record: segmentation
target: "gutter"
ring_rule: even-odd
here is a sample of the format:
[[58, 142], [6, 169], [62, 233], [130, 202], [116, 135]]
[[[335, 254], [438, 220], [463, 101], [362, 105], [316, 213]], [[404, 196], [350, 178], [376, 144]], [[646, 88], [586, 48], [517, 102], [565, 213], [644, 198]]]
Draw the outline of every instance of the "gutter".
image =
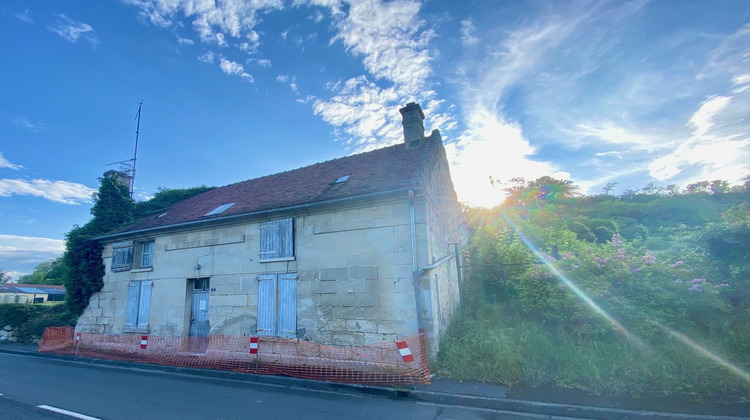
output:
[[[241, 214], [203, 220], [196, 220], [169, 225], [147, 228], [124, 232], [105, 235], [93, 238], [95, 240], [114, 240], [131, 236], [143, 234], [149, 234], [161, 231], [165, 231], [188, 227], [201, 227], [205, 225], [226, 223], [278, 213], [305, 209], [305, 210], [332, 205], [382, 197], [408, 192], [413, 204], [413, 189], [401, 188], [403, 189], [397, 189], [327, 200], [323, 201], [290, 206]], [[416, 254], [412, 257], [416, 268]], [[414, 239], [411, 247], [415, 248]], [[410, 210], [413, 211], [413, 205]]]
[[415, 297], [415, 308], [417, 315], [417, 324], [419, 333], [425, 333], [425, 328], [423, 316], [423, 309], [420, 282], [420, 278], [422, 271], [418, 269], [416, 243], [416, 226], [414, 200], [414, 193], [412, 189], [408, 190], [409, 198], [410, 233], [411, 237], [412, 265], [412, 280]]

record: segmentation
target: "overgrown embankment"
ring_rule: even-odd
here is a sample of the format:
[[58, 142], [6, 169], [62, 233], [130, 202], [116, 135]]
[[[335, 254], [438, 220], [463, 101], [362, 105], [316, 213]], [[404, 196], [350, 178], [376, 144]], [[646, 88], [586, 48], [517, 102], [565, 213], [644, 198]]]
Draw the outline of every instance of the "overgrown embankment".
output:
[[[520, 195], [525, 198], [488, 211], [471, 210], [474, 234], [470, 246], [470, 272], [464, 288], [465, 308], [441, 343], [436, 372], [460, 380], [480, 380], [508, 385], [553, 386], [578, 389], [598, 394], [638, 397], [680, 396], [703, 400], [748, 401], [750, 389], [750, 212], [747, 189], [725, 194], [699, 194], [675, 197], [560, 197], [551, 200], [542, 190]], [[679, 214], [664, 209], [674, 209], [677, 201], [680, 206]]]
[[77, 317], [69, 311], [64, 304], [40, 305], [8, 304], [0, 304], [0, 329], [10, 325], [12, 332], [12, 341], [24, 343], [31, 343], [41, 338], [45, 328], [53, 326], [71, 326], [75, 325]]

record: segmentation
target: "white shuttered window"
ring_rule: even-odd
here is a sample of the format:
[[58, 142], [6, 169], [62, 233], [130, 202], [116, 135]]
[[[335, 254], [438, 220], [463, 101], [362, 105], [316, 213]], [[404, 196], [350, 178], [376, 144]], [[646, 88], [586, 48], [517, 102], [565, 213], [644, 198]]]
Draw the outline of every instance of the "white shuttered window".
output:
[[128, 304], [125, 324], [127, 327], [143, 329], [148, 327], [149, 323], [150, 301], [153, 281], [149, 280], [147, 281], [134, 281], [129, 283]]
[[297, 273], [285, 273], [283, 274], [268, 274], [258, 275], [258, 318], [257, 332], [259, 336], [276, 336], [286, 338], [295, 338], [297, 333], [296, 322], [296, 295]]
[[294, 259], [294, 225], [292, 217], [268, 222], [262, 222], [260, 226], [260, 261], [281, 259], [283, 260]]

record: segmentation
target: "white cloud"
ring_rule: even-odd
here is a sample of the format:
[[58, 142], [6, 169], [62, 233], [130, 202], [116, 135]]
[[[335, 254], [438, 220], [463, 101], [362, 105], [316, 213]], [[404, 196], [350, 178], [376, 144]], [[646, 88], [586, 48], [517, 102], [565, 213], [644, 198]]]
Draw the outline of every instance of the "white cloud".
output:
[[461, 21], [461, 26], [462, 44], [465, 46], [471, 46], [475, 45], [479, 42], [479, 38], [476, 35], [476, 28], [473, 23], [471, 18]]
[[712, 96], [702, 102], [699, 108], [691, 117], [688, 124], [695, 128], [691, 136], [681, 141], [675, 149], [653, 160], [648, 166], [651, 175], [658, 180], [668, 180], [683, 185], [698, 181], [718, 179], [726, 180], [733, 184], [739, 183], [750, 171], [750, 122], [746, 117], [750, 111], [750, 90], [733, 96]]
[[252, 58], [245, 61], [248, 62], [246, 63], [253, 65], [266, 68], [271, 67], [272, 63], [270, 59], [264, 59]]
[[294, 76], [282, 75], [278, 75], [276, 78], [277, 81], [284, 84], [288, 85], [295, 93], [299, 93], [299, 90], [296, 81], [296, 77]]
[[178, 42], [179, 44], [184, 45], [194, 45], [194, 41], [192, 39], [180, 37], [179, 35], [177, 36]]
[[255, 0], [251, 1], [237, 0], [210, 1], [200, 0], [122, 0], [127, 4], [137, 7], [142, 18], [157, 26], [166, 27], [172, 26], [176, 18], [180, 15], [192, 20], [192, 25], [198, 34], [202, 42], [222, 45], [226, 43], [225, 35], [237, 39], [249, 32], [260, 22], [259, 13], [263, 11], [283, 8], [283, 0]]
[[24, 10], [21, 14], [21, 12], [15, 14], [14, 17], [24, 22], [29, 24], [33, 24], [34, 23], [29, 10], [28, 9], [24, 9]]
[[416, 95], [423, 87], [431, 73], [430, 63], [431, 59], [427, 46], [430, 40], [434, 35], [432, 31], [419, 31], [426, 23], [418, 17], [421, 3], [414, 1], [382, 2], [378, 0], [364, 0], [350, 4], [349, 13], [345, 18], [336, 19], [335, 26], [339, 32], [333, 39], [342, 42], [347, 49], [355, 55], [362, 56], [365, 69], [376, 78], [392, 81], [403, 89], [407, 89], [406, 95]]
[[63, 38], [73, 43], [77, 42], [80, 38], [88, 42], [94, 46], [97, 46], [99, 42], [94, 30], [91, 26], [85, 23], [75, 21], [63, 14], [56, 14], [57, 18], [56, 25], [46, 27], [51, 31], [57, 34]]
[[695, 112], [693, 116], [689, 119], [689, 124], [695, 128], [694, 132], [694, 136], [701, 136], [707, 133], [714, 126], [714, 116], [727, 106], [731, 102], [731, 97], [720, 96], [716, 96], [710, 98], [703, 102], [699, 110]]
[[226, 59], [222, 57], [220, 60], [219, 66], [223, 72], [229, 75], [237, 75], [242, 77], [251, 82], [253, 81], [253, 77], [249, 73], [245, 72], [244, 67], [240, 64], [236, 62]]
[[[58, 257], [64, 252], [65, 244], [64, 240], [39, 237], [30, 237], [4, 234], [0, 234], [0, 259], [6, 261], [11, 260], [15, 263], [29, 264], [30, 263], [40, 263]], [[8, 273], [15, 279], [25, 273], [8, 271]]]
[[529, 156], [534, 153], [534, 149], [523, 135], [520, 125], [507, 122], [498, 117], [496, 113], [481, 107], [472, 108], [467, 117], [467, 125], [472, 127], [459, 137], [458, 143], [445, 146], [451, 163], [451, 171], [454, 185], [460, 201], [479, 206], [491, 207], [502, 201], [504, 194], [501, 188], [493, 188], [489, 181], [490, 177], [503, 182], [515, 177], [522, 177], [528, 179], [535, 179], [545, 175], [549, 175], [564, 179], [569, 178], [569, 174], [558, 170], [548, 162], [533, 161]]
[[58, 203], [76, 205], [90, 201], [93, 193], [97, 191], [82, 184], [63, 181], [52, 181], [40, 179], [31, 180], [15, 179], [0, 179], [0, 197], [8, 197], [14, 195], [27, 195], [39, 197]]
[[[657, 138], [645, 134], [640, 130], [619, 125], [612, 121], [596, 122], [585, 122], [579, 123], [575, 129], [570, 132], [575, 136], [568, 141], [570, 145], [580, 146], [584, 144], [601, 143], [632, 147], [642, 150], [662, 149], [666, 147], [665, 142], [659, 142]], [[595, 141], [587, 140], [586, 137], [596, 137]]]
[[201, 61], [207, 63], [213, 63], [215, 59], [215, 55], [213, 52], [209, 51], [202, 55], [197, 57], [199, 61]]
[[341, 42], [348, 53], [361, 58], [364, 68], [369, 75], [362, 75], [331, 84], [332, 97], [328, 99], [316, 98], [313, 102], [313, 111], [336, 128], [336, 134], [357, 151], [363, 151], [395, 143], [402, 140], [399, 108], [408, 102], [419, 101], [432, 120], [454, 126], [454, 119], [439, 113], [440, 102], [436, 100], [436, 93], [430, 89], [432, 72], [428, 43], [435, 36], [432, 31], [423, 29], [425, 22], [419, 18], [420, 3], [411, 0], [387, 2], [376, 0], [367, 0], [349, 3], [348, 13], [344, 13], [339, 2], [324, 0], [316, 0], [309, 3], [328, 8], [333, 18], [333, 27], [339, 32], [332, 38], [331, 43]]
[[5, 168], [15, 170], [23, 169], [23, 166], [15, 164], [14, 164], [9, 161], [3, 156], [2, 152], [0, 152], [0, 168]]
[[42, 129], [46, 128], [45, 124], [41, 123], [33, 122], [23, 117], [16, 117], [13, 122], [14, 125], [20, 126], [28, 129], [34, 132], [37, 132]]

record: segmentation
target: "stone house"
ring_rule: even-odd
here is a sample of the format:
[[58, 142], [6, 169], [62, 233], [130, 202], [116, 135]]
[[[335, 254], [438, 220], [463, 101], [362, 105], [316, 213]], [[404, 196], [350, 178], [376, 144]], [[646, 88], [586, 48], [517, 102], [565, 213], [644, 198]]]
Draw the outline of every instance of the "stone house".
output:
[[439, 131], [424, 136], [424, 114], [419, 104], [411, 103], [402, 108], [404, 143], [217, 188], [174, 204], [168, 210], [102, 237], [105, 272], [103, 290], [94, 294], [76, 326], [78, 332], [109, 334], [149, 334], [161, 336], [253, 335], [303, 339], [324, 344], [354, 346], [365, 345], [416, 334], [422, 328], [429, 335], [433, 355], [441, 332], [446, 328], [460, 303], [459, 272], [455, 258], [467, 240], [467, 232], [451, 181], [447, 159]]

